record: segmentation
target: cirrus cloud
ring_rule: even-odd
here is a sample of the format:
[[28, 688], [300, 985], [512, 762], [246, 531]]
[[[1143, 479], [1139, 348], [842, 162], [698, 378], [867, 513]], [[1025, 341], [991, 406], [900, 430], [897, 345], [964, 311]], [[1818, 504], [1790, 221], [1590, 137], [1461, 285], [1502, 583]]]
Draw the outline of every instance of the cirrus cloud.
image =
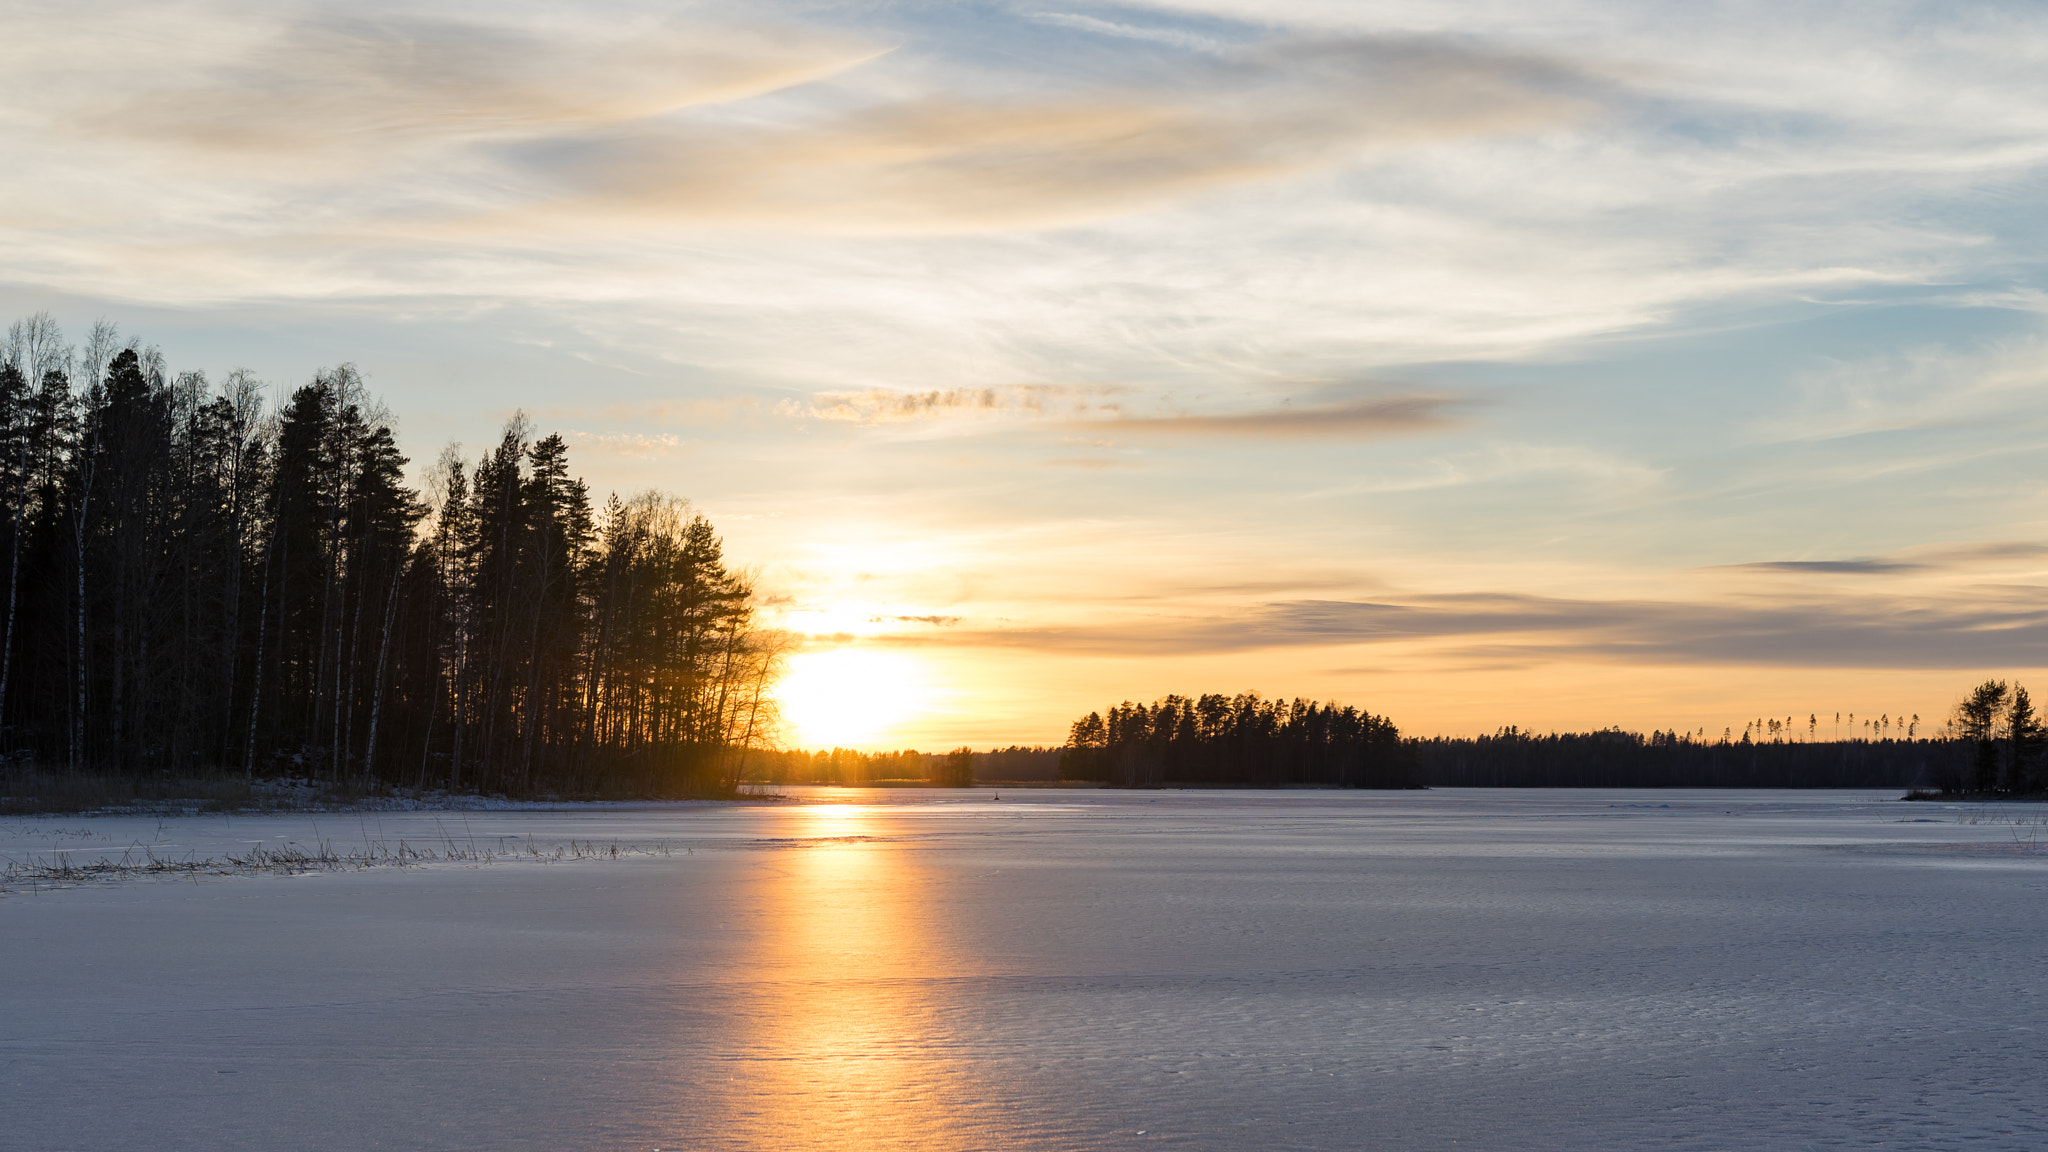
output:
[[1381, 150], [1564, 123], [1590, 110], [1591, 79], [1556, 61], [1424, 41], [1364, 39], [1276, 44], [1221, 57], [1200, 57], [1118, 87], [1004, 103], [949, 93], [881, 103], [813, 123], [772, 129], [653, 119], [532, 151], [524, 163], [562, 188], [546, 212], [613, 224], [718, 223], [861, 233], [934, 233], [1062, 226], [1162, 204], [1202, 189], [1293, 174]]
[[323, 158], [355, 164], [415, 148], [491, 138], [556, 134], [758, 95], [821, 78], [878, 56], [884, 49], [813, 31], [664, 23], [622, 27], [586, 23], [557, 27], [386, 14], [378, 17], [329, 15], [288, 20], [178, 55], [99, 87], [58, 118], [63, 126], [153, 149], [182, 149], [215, 159], [239, 154], [292, 159], [297, 166]]
[[1457, 655], [1592, 660], [1645, 664], [1697, 664], [1837, 668], [1952, 668], [2041, 667], [2048, 649], [2048, 614], [2037, 586], [2017, 586], [1967, 595], [1904, 597], [1869, 595], [1705, 602], [1577, 599], [1510, 593], [1425, 594], [1396, 601], [1302, 600], [1268, 602], [1239, 611], [1117, 625], [974, 630], [954, 633], [947, 643], [1075, 654], [1139, 654], [1182, 657], [1218, 653], [1412, 642], [1448, 644]]
[[1446, 411], [1462, 401], [1457, 397], [1439, 394], [1409, 394], [1368, 398], [1331, 404], [1232, 412], [1179, 414], [1166, 416], [1134, 416], [1118, 413], [1106, 418], [1076, 421], [1074, 426], [1117, 433], [1247, 437], [1252, 438], [1347, 438], [1405, 433], [1441, 428], [1454, 423]]

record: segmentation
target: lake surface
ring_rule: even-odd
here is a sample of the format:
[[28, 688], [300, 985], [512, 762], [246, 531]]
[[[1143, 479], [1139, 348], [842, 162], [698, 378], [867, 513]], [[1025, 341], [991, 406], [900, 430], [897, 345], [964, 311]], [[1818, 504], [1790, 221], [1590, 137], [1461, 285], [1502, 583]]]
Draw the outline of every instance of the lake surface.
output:
[[0, 1140], [9, 1149], [1141, 1149], [2042, 1147], [2048, 1144], [2048, 850], [2037, 810], [1893, 803], [1892, 794], [1686, 791], [1164, 792], [786, 789], [804, 804], [383, 815], [0, 820], [0, 854], [209, 856], [291, 841], [331, 845], [625, 846], [627, 855], [93, 884], [0, 896]]

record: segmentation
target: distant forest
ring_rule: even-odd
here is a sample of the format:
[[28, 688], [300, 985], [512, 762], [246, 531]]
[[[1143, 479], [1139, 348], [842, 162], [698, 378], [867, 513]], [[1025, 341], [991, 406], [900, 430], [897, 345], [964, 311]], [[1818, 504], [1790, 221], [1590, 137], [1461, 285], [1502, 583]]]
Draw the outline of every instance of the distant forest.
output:
[[1092, 713], [1074, 722], [1059, 768], [1061, 778], [1124, 787], [1157, 787], [1167, 785], [1252, 787], [1313, 786], [1368, 788], [1423, 787], [1423, 779], [1392, 721], [1351, 707], [1302, 699], [1268, 700], [1252, 692], [1237, 695], [1167, 696], [1149, 705], [1126, 701], [1101, 713]]
[[1920, 717], [1848, 720], [1860, 738], [1820, 740], [1821, 717], [1758, 718], [1740, 736], [1658, 731], [1648, 735], [1618, 729], [1541, 735], [1511, 727], [1480, 737], [1402, 739], [1391, 721], [1351, 708], [1305, 700], [1266, 700], [1257, 695], [1168, 696], [1149, 705], [1127, 702], [1076, 721], [1060, 762], [1060, 778], [1125, 787], [1200, 786], [1263, 787], [1312, 785], [1373, 788], [1448, 787], [1587, 787], [1916, 788], [1944, 794], [2033, 795], [2048, 792], [2048, 732], [2023, 686], [1992, 679], [1967, 693], [1937, 736], [1920, 736]]
[[1920, 736], [1920, 717], [1850, 718], [1851, 739], [1820, 739], [1820, 716], [1755, 719], [1739, 737], [1659, 731], [1648, 735], [1613, 729], [1592, 732], [1537, 734], [1509, 727], [1489, 736], [1417, 740], [1410, 743], [1425, 779], [1437, 786], [1543, 787], [1604, 787], [1903, 788], [1955, 795], [2033, 795], [2048, 790], [2043, 726], [2024, 687], [1993, 679], [1969, 691], [1936, 736]]
[[964, 747], [942, 754], [910, 751], [866, 753], [838, 747], [827, 751], [777, 750], [753, 753], [748, 757], [747, 782], [770, 784], [866, 786], [916, 783], [937, 786], [968, 786], [978, 781], [999, 783], [1050, 782], [1057, 780], [1062, 748], [1011, 746], [978, 753]]
[[575, 794], [730, 794], [739, 783], [747, 751], [765, 742], [778, 639], [754, 626], [752, 587], [725, 563], [713, 526], [681, 500], [654, 492], [593, 506], [559, 435], [536, 435], [521, 416], [474, 462], [450, 450], [409, 488], [387, 414], [349, 366], [323, 372], [272, 408], [262, 383], [240, 371], [215, 384], [199, 372], [172, 373], [159, 353], [97, 325], [77, 348], [42, 313], [12, 325], [0, 354], [0, 558], [6, 566], [6, 607], [0, 627], [0, 728], [8, 757], [74, 773], [137, 774], [233, 770], [393, 785]]
[[1886, 788], [1937, 787], [1944, 778], [1957, 777], [1970, 752], [1956, 741], [1939, 739], [1889, 739], [1865, 741], [1706, 741], [1680, 733], [1641, 733], [1612, 729], [1589, 732], [1537, 734], [1506, 727], [1496, 734], [1471, 738], [1429, 738], [1410, 742], [1424, 778], [1433, 787], [1613, 787]]

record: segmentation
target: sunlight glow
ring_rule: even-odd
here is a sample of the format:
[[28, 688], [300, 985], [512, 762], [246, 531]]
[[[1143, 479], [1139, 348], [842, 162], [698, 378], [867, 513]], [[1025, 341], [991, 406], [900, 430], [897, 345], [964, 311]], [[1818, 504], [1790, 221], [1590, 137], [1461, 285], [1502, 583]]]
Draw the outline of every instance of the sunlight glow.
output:
[[796, 655], [776, 694], [792, 740], [804, 749], [865, 748], [894, 726], [926, 708], [932, 694], [921, 662], [902, 653], [845, 647]]
[[[983, 979], [984, 960], [953, 954], [945, 938], [930, 931], [934, 878], [919, 865], [917, 855], [867, 840], [900, 829], [900, 823], [873, 806], [825, 804], [793, 806], [773, 813], [782, 835], [807, 846], [777, 859], [780, 881], [763, 888], [746, 967], [763, 982], [732, 1034], [751, 1067], [713, 1106], [732, 1109], [719, 1129], [746, 1130], [762, 1147], [815, 1152], [881, 1147], [926, 1151], [976, 1146], [977, 1131], [963, 1118], [1000, 1091], [984, 1080], [986, 1063], [933, 1058], [929, 973], [942, 972]], [[830, 664], [861, 665], [870, 651], [818, 652]]]

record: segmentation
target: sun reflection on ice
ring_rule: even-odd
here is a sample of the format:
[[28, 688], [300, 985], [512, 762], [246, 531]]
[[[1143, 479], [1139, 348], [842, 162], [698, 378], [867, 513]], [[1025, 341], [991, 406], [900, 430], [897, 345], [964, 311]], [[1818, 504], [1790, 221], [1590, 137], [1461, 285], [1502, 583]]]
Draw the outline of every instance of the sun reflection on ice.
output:
[[956, 1149], [972, 1141], [960, 1127], [959, 1089], [973, 1080], [971, 1067], [959, 1060], [951, 1023], [923, 988], [937, 974], [971, 975], [976, 965], [951, 956], [930, 935], [922, 887], [930, 880], [897, 845], [868, 840], [881, 833], [879, 812], [863, 806], [823, 805], [790, 812], [789, 846], [779, 851], [755, 967], [755, 996], [747, 1014], [752, 1026], [743, 1054], [748, 1071], [732, 1102], [738, 1114], [724, 1130], [748, 1132], [750, 1147], [838, 1152], [869, 1148]]

